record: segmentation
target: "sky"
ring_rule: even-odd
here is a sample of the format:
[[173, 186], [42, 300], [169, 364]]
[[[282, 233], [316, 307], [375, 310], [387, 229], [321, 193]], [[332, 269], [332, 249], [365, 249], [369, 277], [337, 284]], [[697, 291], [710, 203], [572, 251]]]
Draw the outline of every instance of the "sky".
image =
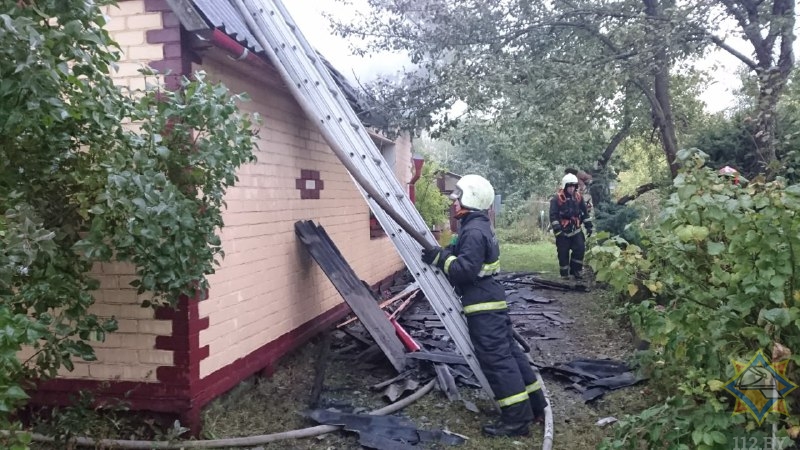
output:
[[[363, 57], [352, 54], [348, 42], [344, 38], [334, 35], [330, 28], [329, 20], [323, 14], [329, 13], [340, 19], [348, 20], [356, 16], [356, 11], [367, 11], [366, 0], [349, 0], [350, 5], [346, 6], [336, 0], [285, 0], [284, 4], [308, 41], [354, 84], [369, 82], [381, 74], [393, 74], [411, 66], [409, 59], [403, 54], [385, 53]], [[709, 112], [721, 111], [733, 105], [734, 100], [733, 93], [741, 85], [735, 73], [741, 65], [734, 57], [722, 50], [709, 55], [700, 62], [700, 66], [710, 68], [716, 66], [710, 86], [701, 96]]]
[[315, 48], [352, 82], [356, 83], [370, 81], [382, 74], [392, 74], [411, 66], [409, 59], [404, 55], [399, 53], [385, 53], [363, 57], [352, 54], [348, 41], [332, 33], [329, 20], [322, 14], [330, 13], [341, 19], [346, 20], [354, 18], [359, 10], [364, 11], [368, 10], [366, 0], [349, 0], [352, 6], [343, 6], [340, 2], [333, 0], [284, 0], [284, 4], [287, 9], [303, 34], [310, 43]]

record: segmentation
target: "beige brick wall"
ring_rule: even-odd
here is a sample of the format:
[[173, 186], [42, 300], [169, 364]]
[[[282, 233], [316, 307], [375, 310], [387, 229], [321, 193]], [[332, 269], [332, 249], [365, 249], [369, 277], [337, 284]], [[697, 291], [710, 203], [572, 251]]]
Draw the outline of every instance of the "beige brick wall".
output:
[[128, 0], [119, 2], [117, 6], [103, 6], [103, 11], [108, 20], [106, 27], [114, 40], [119, 44], [122, 53], [115, 76], [115, 84], [133, 89], [143, 89], [145, 85], [145, 79], [138, 71], [150, 62], [163, 59], [163, 44], [148, 44], [146, 38], [146, 31], [163, 28], [161, 12], [145, 12], [144, 0]]
[[173, 362], [173, 352], [155, 349], [156, 336], [168, 336], [172, 334], [172, 321], [154, 319], [154, 311], [150, 308], [143, 308], [139, 305], [144, 298], [137, 295], [136, 289], [130, 286], [130, 281], [136, 278], [133, 265], [125, 263], [104, 263], [95, 265], [92, 275], [100, 281], [100, 289], [95, 292], [95, 303], [89, 311], [103, 318], [116, 317], [119, 326], [117, 332], [109, 333], [103, 342], [91, 342], [98, 360], [90, 363], [75, 360], [75, 369], [71, 372], [64, 369], [58, 375], [63, 378], [138, 381], [156, 381], [155, 373], [158, 366], [171, 366]]
[[[155, 340], [157, 335], [171, 335], [172, 321], [154, 320], [154, 310], [140, 307], [142, 299], [138, 297], [135, 289], [128, 284], [134, 279], [135, 271], [133, 265], [118, 263], [96, 265], [93, 272], [101, 285], [95, 296], [96, 302], [89, 311], [103, 317], [115, 316], [119, 324], [119, 330], [106, 336], [105, 342], [93, 342], [98, 361], [90, 363], [76, 361], [74, 371], [61, 370], [60, 377], [68, 378], [99, 379], [103, 380], [114, 379], [130, 381], [155, 381], [155, 371], [158, 366], [173, 365], [173, 351], [155, 350]], [[146, 44], [146, 30], [162, 28], [161, 13], [146, 13], [143, 0], [121, 1], [117, 6], [104, 6], [103, 11], [108, 18], [107, 29], [120, 46], [123, 54], [115, 78], [116, 84], [134, 89], [144, 87], [146, 81], [137, 71], [151, 61], [163, 59], [162, 44]]]
[[[225, 228], [221, 232], [226, 255], [221, 267], [210, 278], [210, 298], [200, 303], [200, 317], [209, 317], [210, 327], [200, 333], [200, 346], [210, 345], [210, 356], [201, 362], [200, 375], [205, 376], [248, 354], [341, 303], [341, 297], [295, 236], [294, 223], [299, 220], [312, 220], [323, 225], [357, 274], [370, 285], [402, 268], [403, 264], [388, 238], [370, 240], [367, 205], [341, 164], [287, 91], [255, 85], [255, 80], [265, 76], [263, 71], [254, 71], [243, 63], [236, 63], [215, 53], [204, 57], [202, 68], [214, 79], [220, 79], [235, 92], [248, 92], [253, 101], [241, 104], [243, 110], [260, 113], [264, 120], [259, 136], [258, 161], [239, 170], [239, 183], [226, 194]], [[294, 181], [300, 177], [301, 169], [318, 170], [325, 185], [318, 200], [301, 200]], [[410, 141], [398, 144], [395, 170], [407, 180], [410, 173]]]

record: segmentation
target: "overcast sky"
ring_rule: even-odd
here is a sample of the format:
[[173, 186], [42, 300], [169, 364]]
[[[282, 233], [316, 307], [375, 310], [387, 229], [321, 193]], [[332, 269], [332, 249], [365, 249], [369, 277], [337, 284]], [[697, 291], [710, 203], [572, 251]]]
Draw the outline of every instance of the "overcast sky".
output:
[[386, 53], [364, 57], [352, 55], [348, 43], [344, 38], [334, 35], [331, 29], [329, 20], [322, 15], [328, 13], [334, 14], [337, 18], [348, 19], [355, 17], [355, 12], [359, 10], [364, 11], [368, 9], [364, 0], [349, 0], [352, 6], [344, 6], [335, 0], [284, 0], [284, 4], [302, 32], [312, 45], [322, 54], [341, 72], [353, 82], [358, 80], [365, 82], [374, 79], [377, 75], [395, 73], [410, 65], [409, 59], [402, 54]]
[[[339, 2], [332, 0], [285, 0], [284, 4], [307, 39], [322, 54], [341, 72], [353, 82], [357, 81], [366, 82], [374, 79], [377, 75], [395, 73], [410, 65], [408, 58], [401, 54], [382, 54], [363, 58], [351, 54], [348, 43], [342, 38], [332, 34], [328, 20], [322, 14], [330, 13], [341, 19], [351, 19], [357, 10], [366, 10], [366, 0], [350, 0], [350, 6], [344, 6]], [[733, 91], [740, 86], [735, 72], [741, 65], [734, 57], [724, 52], [720, 51], [703, 60], [700, 65], [710, 68], [716, 64], [720, 67], [715, 71], [714, 82], [701, 97], [710, 112], [719, 111], [733, 105]], [[745, 47], [744, 54], [750, 53]]]

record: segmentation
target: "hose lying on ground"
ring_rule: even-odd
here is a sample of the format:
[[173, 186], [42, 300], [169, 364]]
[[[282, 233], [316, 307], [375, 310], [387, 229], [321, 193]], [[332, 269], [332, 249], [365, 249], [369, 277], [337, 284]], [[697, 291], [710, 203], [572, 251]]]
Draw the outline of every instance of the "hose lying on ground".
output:
[[542, 450], [552, 450], [554, 433], [553, 414], [551, 404], [551, 399], [542, 379], [540, 372], [536, 368], [535, 372], [536, 378], [539, 383], [547, 405], [544, 410], [545, 418], [544, 429], [544, 433], [542, 445]]
[[512, 328], [513, 336], [522, 349], [526, 356], [534, 371], [537, 381], [541, 387], [541, 389], [546, 401], [546, 406], [544, 410], [545, 417], [543, 441], [542, 446], [542, 450], [552, 450], [554, 431], [553, 416], [550, 397], [539, 371], [530, 354], [531, 348], [519, 332]]
[[[84, 447], [115, 448], [128, 449], [171, 449], [194, 448], [216, 448], [254, 446], [282, 440], [311, 437], [339, 430], [341, 426], [323, 425], [272, 434], [244, 437], [219, 439], [211, 440], [194, 440], [169, 442], [163, 441], [97, 439], [82, 437], [76, 438], [70, 441], [74, 445]], [[413, 394], [396, 402], [379, 409], [369, 412], [370, 415], [387, 415], [395, 412], [411, 404], [432, 390], [436, 382], [435, 378]], [[31, 435], [35, 442], [56, 443], [54, 438], [35, 433]], [[7, 431], [0, 433], [8, 435]]]

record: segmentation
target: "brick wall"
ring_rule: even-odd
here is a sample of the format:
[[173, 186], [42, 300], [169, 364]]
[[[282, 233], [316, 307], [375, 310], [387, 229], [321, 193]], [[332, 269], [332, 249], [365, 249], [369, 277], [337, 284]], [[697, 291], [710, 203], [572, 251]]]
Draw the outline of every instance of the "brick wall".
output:
[[[89, 310], [101, 317], [116, 317], [119, 324], [118, 332], [108, 334], [104, 342], [93, 342], [98, 361], [90, 363], [75, 361], [75, 369], [70, 372], [63, 369], [59, 374], [61, 378], [67, 378], [156, 382], [156, 372], [158, 367], [173, 365], [173, 351], [155, 349], [157, 336], [168, 336], [172, 334], [172, 320], [156, 320], [154, 310], [140, 307], [142, 299], [137, 296], [136, 291], [129, 283], [134, 279], [135, 271], [133, 265], [118, 263], [96, 265], [93, 275], [100, 281], [100, 288], [95, 294], [96, 303]], [[152, 34], [164, 31], [164, 16], [161, 11], [149, 12], [144, 0], [119, 1], [118, 6], [104, 6], [103, 11], [108, 18], [107, 29], [120, 46], [123, 54], [114, 75], [116, 84], [134, 89], [144, 89], [146, 79], [137, 71], [150, 62], [164, 59], [165, 43], [147, 43], [154, 40]]]
[[[259, 132], [258, 161], [239, 170], [239, 183], [226, 194], [225, 227], [222, 231], [222, 240], [226, 255], [221, 267], [210, 278], [210, 298], [199, 304], [200, 317], [209, 317], [209, 327], [200, 333], [200, 346], [210, 346], [209, 357], [200, 362], [200, 376], [204, 377], [247, 355], [341, 303], [341, 297], [294, 235], [294, 222], [308, 218], [323, 225], [357, 274], [368, 283], [372, 284], [402, 268], [403, 264], [388, 238], [370, 240], [367, 205], [344, 168], [286, 89], [264, 88], [263, 77], [271, 76], [266, 72], [253, 70], [244, 63], [237, 63], [213, 50], [203, 57], [202, 69], [213, 79], [221, 80], [235, 92], [247, 92], [253, 101], [241, 104], [242, 110], [261, 113], [264, 123]], [[322, 185], [318, 198], [302, 199], [297, 180], [311, 173], [317, 174]], [[396, 172], [405, 176], [410, 173], [410, 143], [406, 141], [398, 144]]]
[[163, 32], [164, 24], [162, 13], [158, 11], [147, 11], [145, 0], [130, 0], [119, 2], [117, 6], [103, 6], [103, 11], [109, 19], [106, 28], [120, 46], [122, 54], [118, 66], [118, 70], [114, 75], [116, 84], [134, 89], [145, 89], [145, 79], [138, 71], [150, 62], [164, 60], [164, 43], [149, 43], [148, 34]]

